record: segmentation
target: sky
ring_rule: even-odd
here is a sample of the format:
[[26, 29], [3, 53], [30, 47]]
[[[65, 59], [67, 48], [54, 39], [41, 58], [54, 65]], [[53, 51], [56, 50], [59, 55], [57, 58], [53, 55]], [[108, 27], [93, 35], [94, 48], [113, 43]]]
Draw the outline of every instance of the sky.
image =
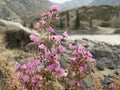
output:
[[69, 0], [49, 0], [49, 1], [57, 3], [61, 3], [59, 4], [66, 2], [67, 1], [71, 1]]

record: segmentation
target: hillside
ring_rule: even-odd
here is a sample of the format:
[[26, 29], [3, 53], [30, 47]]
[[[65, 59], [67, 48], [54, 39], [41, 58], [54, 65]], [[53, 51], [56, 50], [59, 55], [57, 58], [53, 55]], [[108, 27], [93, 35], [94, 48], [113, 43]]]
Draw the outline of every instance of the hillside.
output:
[[106, 4], [120, 4], [120, 0], [93, 0], [95, 1], [91, 2], [91, 5], [95, 5]]
[[0, 0], [0, 18], [3, 19], [15, 21], [19, 21], [30, 18], [32, 16], [36, 15], [40, 12], [46, 10], [50, 7], [51, 3], [49, 1], [45, 0]]
[[94, 0], [70, 0], [72, 1], [68, 1], [62, 4], [57, 4], [60, 6], [61, 10], [62, 11], [63, 11], [75, 8], [82, 6], [88, 5]]
[[87, 28], [88, 29], [94, 27], [100, 26], [105, 27], [120, 27], [120, 5], [100, 5], [98, 6], [85, 6], [78, 8], [62, 12], [61, 15], [62, 16], [59, 23], [55, 26], [62, 28], [77, 29], [81, 28], [83, 29]]
[[68, 10], [76, 8], [83, 6], [95, 5], [99, 5], [112, 4], [120, 4], [120, 0], [70, 0], [72, 1], [68, 1], [62, 4], [58, 4], [60, 7], [62, 12], [63, 11]]
[[4, 0], [0, 0], [0, 19], [10, 20], [15, 21], [21, 22], [21, 20], [19, 16], [13, 11], [9, 8]]

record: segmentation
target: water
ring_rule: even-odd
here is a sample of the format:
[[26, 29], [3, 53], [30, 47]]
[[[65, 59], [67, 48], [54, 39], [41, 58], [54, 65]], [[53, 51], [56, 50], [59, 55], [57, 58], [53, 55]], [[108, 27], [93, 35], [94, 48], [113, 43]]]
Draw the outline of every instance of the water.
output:
[[77, 40], [75, 39], [80, 40], [78, 39], [82, 40], [80, 39], [84, 38], [94, 41], [99, 42], [100, 41], [111, 44], [112, 45], [120, 45], [120, 35], [72, 35], [70, 36], [69, 36], [68, 40]]

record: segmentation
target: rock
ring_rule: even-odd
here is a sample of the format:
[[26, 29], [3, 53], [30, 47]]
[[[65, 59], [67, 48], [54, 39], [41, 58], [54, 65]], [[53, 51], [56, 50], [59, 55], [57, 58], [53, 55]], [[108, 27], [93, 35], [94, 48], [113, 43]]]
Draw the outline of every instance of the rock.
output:
[[68, 54], [64, 53], [63, 52], [60, 56], [59, 54], [59, 60], [62, 68], [67, 68], [70, 57]]
[[105, 64], [110, 64], [108, 63], [112, 60], [105, 57], [99, 57], [101, 58], [97, 58], [97, 60], [104, 63]]
[[120, 34], [120, 29], [118, 29], [113, 32], [115, 34]]
[[108, 69], [115, 69], [116, 68], [115, 64], [112, 63], [114, 62], [110, 62], [108, 65]]
[[106, 76], [103, 81], [103, 84], [111, 84], [109, 83], [113, 82], [111, 78], [107, 76]]
[[26, 54], [25, 52], [21, 54], [17, 54], [9, 55], [7, 60], [9, 60], [7, 62], [9, 63], [7, 64], [11, 66], [16, 64], [17, 63], [26, 63], [27, 62], [29, 58], [35, 57], [36, 56], [32, 53], [27, 52]]
[[23, 26], [19, 23], [14, 22], [10, 21], [2, 20], [0, 18], [0, 23], [2, 23], [1, 30], [0, 31], [0, 35], [2, 39], [3, 37], [3, 42], [5, 47], [8, 48], [12, 49], [15, 48], [24, 49], [24, 46], [29, 43], [31, 42], [29, 36], [30, 34], [34, 34], [38, 36], [39, 36], [38, 32], [35, 31], [30, 29]]
[[114, 72], [117, 76], [120, 72], [120, 69], [118, 69]]
[[94, 84], [90, 82], [94, 82], [93, 81], [91, 77], [88, 78], [83, 80], [84, 87], [87, 89], [88, 88], [92, 87], [93, 85]]
[[101, 62], [97, 62], [96, 67], [97, 69], [102, 71], [106, 68], [104, 68], [104, 64]]
[[113, 50], [107, 49], [109, 50], [105, 49], [100, 49], [98, 48], [97, 50], [97, 48], [93, 51], [94, 57], [98, 58], [101, 57], [113, 58], [114, 56], [113, 52], [111, 51]]
[[69, 49], [69, 46], [70, 42], [66, 41], [68, 42], [61, 42], [61, 44], [65, 47], [67, 48], [65, 49]]

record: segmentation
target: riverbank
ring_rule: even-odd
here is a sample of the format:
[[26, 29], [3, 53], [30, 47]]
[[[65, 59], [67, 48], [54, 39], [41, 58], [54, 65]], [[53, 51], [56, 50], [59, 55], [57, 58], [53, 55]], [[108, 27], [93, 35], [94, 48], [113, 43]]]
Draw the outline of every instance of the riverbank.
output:
[[86, 39], [91, 40], [95, 42], [103, 42], [113, 45], [120, 45], [120, 35], [71, 35], [66, 39], [69, 40], [79, 40]]

